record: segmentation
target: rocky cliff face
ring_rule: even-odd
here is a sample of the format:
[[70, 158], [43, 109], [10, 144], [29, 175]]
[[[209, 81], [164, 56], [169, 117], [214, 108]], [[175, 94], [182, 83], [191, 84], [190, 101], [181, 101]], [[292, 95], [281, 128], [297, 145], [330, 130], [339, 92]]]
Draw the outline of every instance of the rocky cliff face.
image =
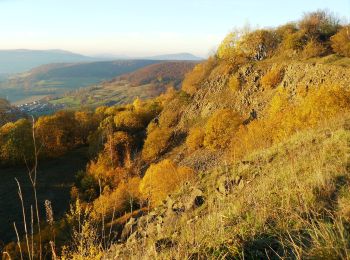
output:
[[[248, 197], [252, 196], [250, 203], [252, 207], [260, 207], [258, 203], [259, 198], [254, 195], [261, 185], [261, 189], [265, 189], [266, 180], [271, 180], [271, 186], [276, 177], [275, 169], [289, 162], [282, 161], [292, 154], [297, 157], [300, 149], [311, 149], [315, 152], [323, 148], [323, 143], [337, 142], [341, 140], [329, 134], [329, 129], [312, 134], [303, 144], [291, 142], [291, 147], [281, 152], [280, 148], [271, 151], [263, 156], [257, 155], [247, 160], [241, 161], [234, 165], [227, 165], [221, 152], [212, 152], [204, 149], [188, 154], [185, 147], [182, 143], [164, 155], [164, 158], [171, 158], [180, 164], [190, 166], [198, 171], [201, 177], [197, 183], [188, 183], [178, 194], [169, 196], [163, 204], [147, 213], [141, 213], [126, 224], [122, 233], [120, 243], [112, 247], [106, 258], [123, 259], [137, 259], [141, 257], [148, 259], [154, 259], [160, 253], [171, 249], [173, 257], [178, 249], [178, 255], [185, 255], [179, 251], [190, 252], [202, 251], [203, 242], [210, 250], [210, 241], [200, 241], [196, 233], [196, 228], [200, 227], [202, 233], [206, 229], [205, 225], [209, 223], [208, 234], [215, 232], [215, 224], [226, 226], [227, 210], [222, 210], [232, 202], [232, 208], [227, 212], [235, 211], [244, 206], [231, 201], [239, 198], [243, 201]], [[277, 64], [250, 64], [240, 68], [236, 73], [241, 81], [241, 89], [234, 93], [227, 85], [230, 75], [223, 75], [206, 80], [193, 98], [183, 110], [176, 129], [185, 132], [193, 122], [197, 122], [208, 117], [217, 110], [223, 108], [230, 108], [240, 111], [242, 115], [248, 118], [251, 110], [255, 109], [259, 117], [276, 89], [264, 89], [261, 83], [262, 77]], [[345, 88], [350, 88], [350, 68], [332, 65], [294, 62], [290, 64], [278, 64], [283, 71], [283, 76], [280, 85], [289, 90], [291, 96], [300, 88], [316, 88], [321, 85], [338, 85]], [[185, 256], [190, 259], [204, 259], [194, 253]], [[231, 246], [232, 241], [221, 241], [227, 246]], [[233, 222], [243, 221], [238, 217]]]
[[[242, 113], [243, 116], [249, 117], [249, 113], [253, 108], [260, 113], [265, 107], [267, 102], [271, 97], [273, 90], [265, 90], [261, 83], [261, 79], [269, 70], [277, 65], [273, 63], [259, 63], [242, 66], [238, 71], [237, 74], [241, 82], [241, 88], [238, 92], [234, 92], [227, 87], [229, 75], [224, 75], [205, 81], [198, 92], [194, 96], [193, 100], [186, 109], [181, 120], [181, 126], [186, 127], [187, 123], [201, 117], [207, 117], [216, 110], [222, 108], [231, 108]], [[334, 65], [311, 63], [293, 62], [289, 63], [278, 64], [278, 66], [283, 72], [283, 77], [280, 85], [289, 90], [293, 94], [299, 87], [312, 88], [322, 85], [338, 85], [342, 87], [350, 87], [350, 68]]]

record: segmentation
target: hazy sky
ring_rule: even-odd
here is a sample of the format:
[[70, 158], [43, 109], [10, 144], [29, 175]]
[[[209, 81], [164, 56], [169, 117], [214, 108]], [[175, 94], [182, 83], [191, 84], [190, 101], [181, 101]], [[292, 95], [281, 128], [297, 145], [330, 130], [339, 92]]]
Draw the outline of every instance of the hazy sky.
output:
[[197, 55], [205, 56], [218, 45], [221, 40], [232, 28], [243, 26], [248, 23], [252, 26], [266, 27], [278, 25], [289, 21], [299, 19], [304, 12], [320, 9], [327, 9], [342, 17], [349, 19], [350, 15], [350, 0], [223, 0], [77, 0], [0, 0], [0, 49], [14, 49], [18, 48], [35, 49], [63, 49], [90, 55], [107, 54], [138, 56], [182, 52], [190, 52]]

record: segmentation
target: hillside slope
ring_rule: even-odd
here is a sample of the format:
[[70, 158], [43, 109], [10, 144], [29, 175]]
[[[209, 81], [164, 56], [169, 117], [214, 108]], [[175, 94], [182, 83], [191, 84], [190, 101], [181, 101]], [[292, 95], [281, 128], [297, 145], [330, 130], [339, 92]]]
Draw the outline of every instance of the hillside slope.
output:
[[56, 104], [63, 104], [70, 107], [89, 106], [96, 107], [100, 105], [110, 105], [131, 103], [137, 98], [146, 99], [153, 98], [165, 92], [168, 87], [180, 88], [182, 82], [186, 74], [192, 70], [196, 63], [194, 62], [189, 62], [179, 61], [177, 62], [163, 62], [146, 66], [140, 69], [130, 73], [124, 74], [111, 80], [102, 83], [96, 86], [67, 93], [64, 97], [54, 98], [49, 102]]
[[[107, 258], [137, 259], [141, 257], [163, 259], [260, 259], [265, 258], [278, 259], [278, 255], [295, 258], [332, 257], [332, 254], [345, 259], [350, 250], [346, 243], [350, 233], [341, 219], [350, 220], [347, 199], [349, 195], [350, 179], [349, 163], [350, 147], [350, 113], [346, 112], [317, 126], [300, 130], [284, 137], [274, 144], [266, 145], [263, 140], [264, 135], [257, 134], [253, 139], [256, 144], [264, 143], [261, 147], [249, 150], [233, 161], [231, 153], [223, 149], [213, 150], [199, 145], [193, 151], [181, 136], [187, 135], [193, 129], [206, 129], [208, 120], [219, 111], [226, 109], [239, 111], [243, 119], [250, 119], [252, 109], [256, 110], [258, 121], [269, 117], [271, 103], [282, 87], [290, 98], [296, 97], [304, 89], [322, 91], [322, 86], [338, 86], [346, 91], [350, 90], [350, 68], [331, 64], [313, 63], [297, 61], [287, 63], [264, 62], [247, 64], [236, 71], [218, 75], [214, 69], [203, 81], [200, 89], [180, 107], [176, 100], [169, 103], [159, 117], [161, 125], [166, 119], [174, 129], [172, 143], [155, 162], [167, 159], [196, 170], [199, 174], [195, 181], [186, 184], [149, 213], [144, 212], [129, 220], [121, 234], [122, 243], [114, 245], [107, 254]], [[279, 83], [280, 88], [268, 88], [262, 84], [264, 76], [276, 66], [284, 71]], [[233, 91], [229, 86], [229, 78], [237, 75], [241, 83], [240, 88]], [[330, 242], [334, 246], [333, 251], [323, 250]], [[176, 106], [176, 117], [169, 118]], [[285, 118], [280, 120], [288, 120], [288, 113], [285, 111]], [[320, 216], [330, 213], [331, 215], [325, 218]]]
[[105, 80], [109, 80], [117, 76], [134, 71], [148, 65], [157, 63], [160, 61], [146, 60], [121, 60], [119, 61], [93, 62], [83, 63], [65, 63], [44, 65], [37, 68], [33, 69], [26, 73], [19, 74], [11, 77], [6, 81], [0, 83], [0, 96], [8, 97], [11, 102], [18, 101], [32, 97], [38, 99], [50, 96], [54, 96], [61, 95], [65, 92], [95, 84]]

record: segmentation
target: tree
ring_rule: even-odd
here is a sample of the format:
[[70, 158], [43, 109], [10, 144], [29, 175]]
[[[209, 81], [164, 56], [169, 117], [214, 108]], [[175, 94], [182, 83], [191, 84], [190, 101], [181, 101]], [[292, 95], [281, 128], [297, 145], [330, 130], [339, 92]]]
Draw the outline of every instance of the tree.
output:
[[145, 127], [145, 125], [141, 117], [136, 112], [127, 110], [117, 113], [117, 114], [114, 118], [114, 122], [117, 129], [123, 131], [138, 131]]
[[257, 30], [243, 36], [239, 44], [239, 47], [245, 55], [249, 58], [253, 60], [259, 61], [272, 56], [276, 50], [278, 43], [278, 39], [276, 35], [273, 31], [267, 30]]
[[196, 128], [191, 128], [188, 135], [186, 139], [186, 144], [189, 149], [189, 150], [194, 151], [198, 149], [203, 146], [204, 139], [205, 135], [203, 129], [199, 127], [194, 127]]
[[140, 191], [144, 198], [149, 200], [152, 206], [159, 205], [166, 197], [166, 196], [175, 191], [185, 182], [191, 180], [194, 176], [194, 172], [191, 168], [185, 167], [179, 167], [173, 162], [169, 160], [164, 160], [157, 164], [152, 164], [147, 170], [140, 184]]
[[32, 124], [28, 120], [24, 119], [20, 119], [14, 123], [8, 123], [4, 125], [0, 128], [0, 157], [1, 161], [16, 164], [25, 162], [25, 160], [31, 160], [34, 156], [34, 152], [32, 136]]
[[331, 37], [331, 41], [333, 50], [337, 53], [343, 56], [350, 57], [350, 25], [343, 27], [338, 33]]
[[328, 41], [329, 37], [335, 34], [339, 28], [339, 23], [340, 23], [339, 19], [332, 14], [328, 12], [323, 10], [318, 11], [305, 14], [303, 18], [299, 23], [299, 28], [307, 35], [309, 39], [313, 39], [321, 41]]
[[36, 130], [38, 138], [40, 143], [44, 149], [44, 153], [48, 156], [59, 156], [65, 153], [69, 149], [73, 148], [76, 144], [77, 136], [81, 133], [78, 133], [75, 127], [76, 123], [75, 116], [73, 112], [65, 111], [60, 111], [53, 115], [40, 117], [37, 121], [35, 125]]
[[243, 122], [241, 116], [236, 112], [229, 109], [222, 109], [215, 112], [209, 119], [205, 127], [205, 132], [204, 145], [209, 148], [214, 150], [226, 148], [229, 142], [242, 123]]
[[153, 131], [149, 132], [145, 141], [144, 146], [142, 152], [142, 159], [146, 161], [153, 161], [165, 151], [169, 145], [169, 142], [173, 134], [171, 129], [169, 128], [162, 128], [156, 127], [158, 128], [153, 129]]

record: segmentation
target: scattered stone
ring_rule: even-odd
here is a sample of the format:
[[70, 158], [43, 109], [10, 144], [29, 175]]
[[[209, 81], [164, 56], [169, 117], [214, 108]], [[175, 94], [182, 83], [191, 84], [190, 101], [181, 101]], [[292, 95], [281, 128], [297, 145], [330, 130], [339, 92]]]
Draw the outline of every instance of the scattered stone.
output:
[[170, 248], [175, 246], [175, 243], [169, 238], [164, 238], [157, 240], [155, 243], [155, 248], [157, 253], [161, 252], [162, 250]]

